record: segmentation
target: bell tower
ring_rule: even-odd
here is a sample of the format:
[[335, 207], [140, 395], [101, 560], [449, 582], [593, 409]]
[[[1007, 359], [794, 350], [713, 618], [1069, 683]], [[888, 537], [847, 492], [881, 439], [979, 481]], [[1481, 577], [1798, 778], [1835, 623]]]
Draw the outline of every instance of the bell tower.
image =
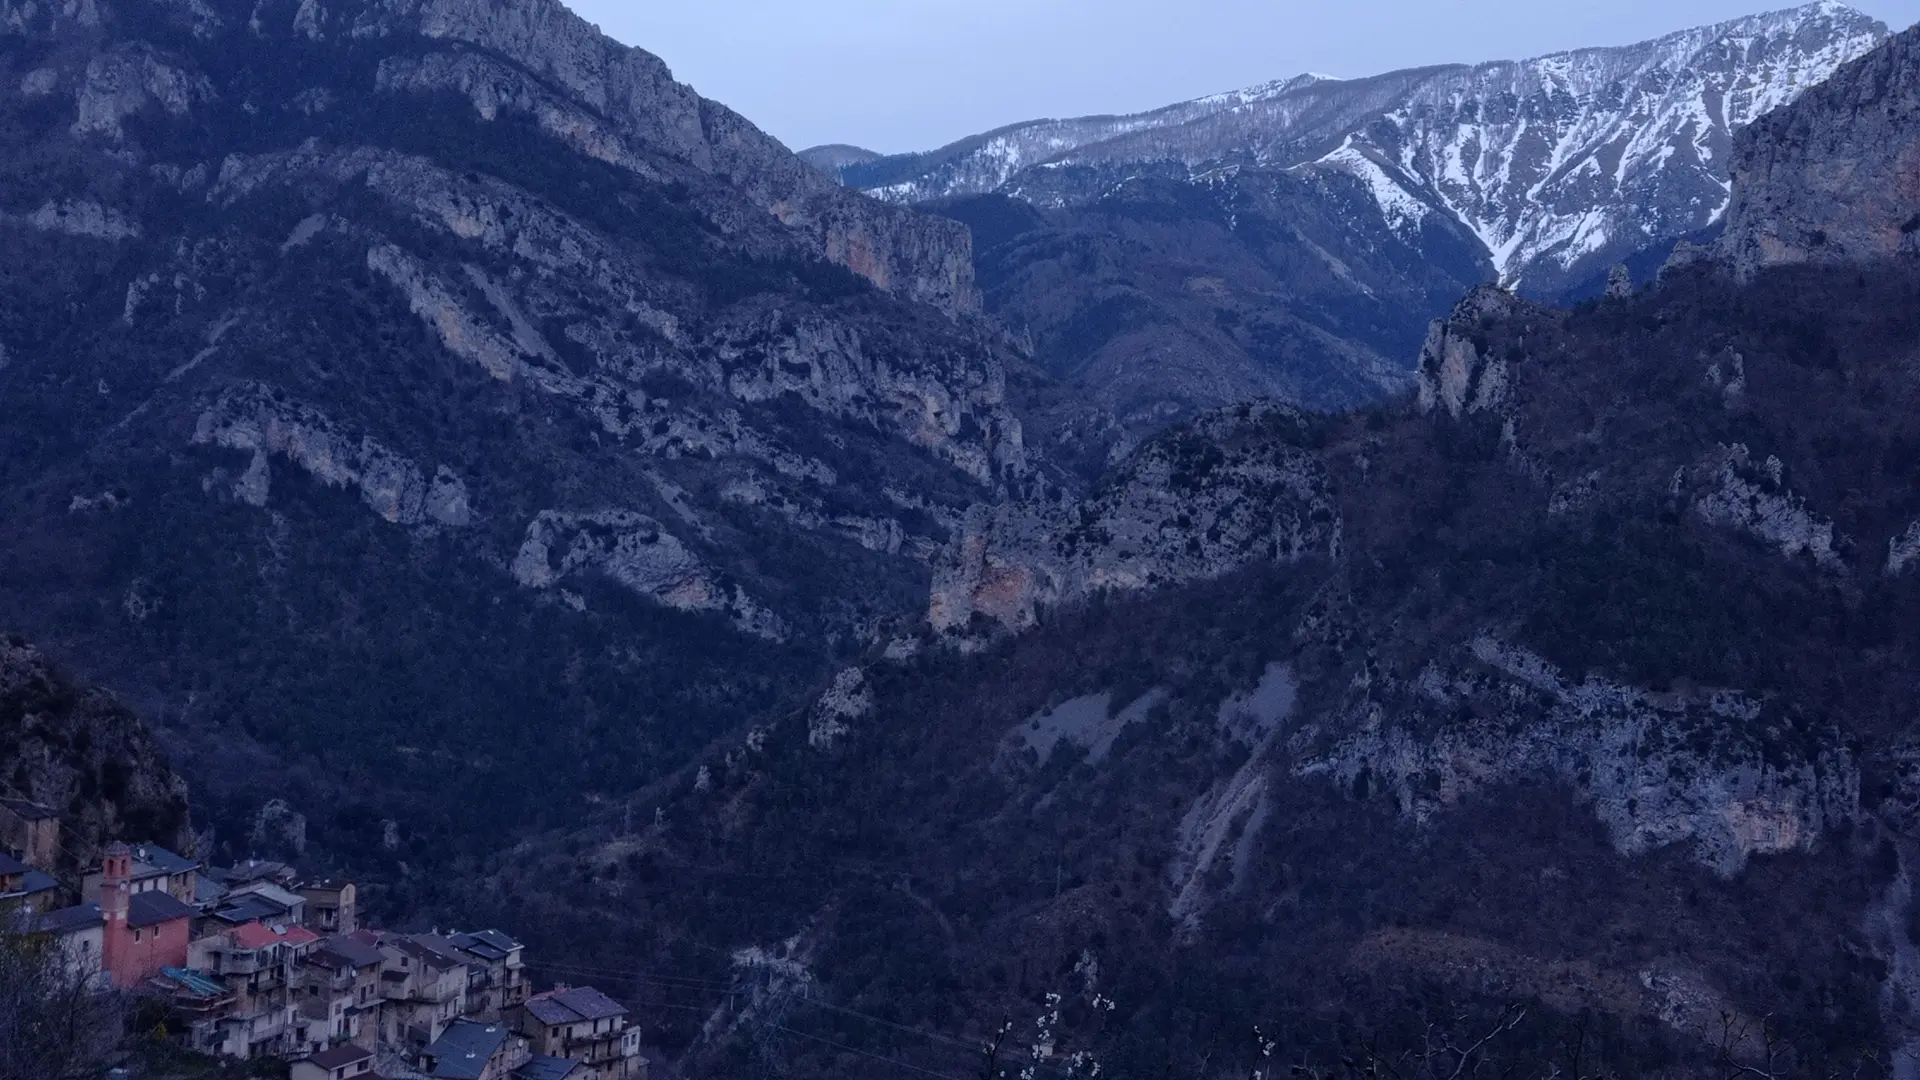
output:
[[131, 969], [130, 956], [131, 939], [128, 918], [131, 892], [132, 858], [130, 849], [124, 843], [116, 842], [107, 847], [103, 861], [102, 876], [98, 901], [103, 919], [102, 965], [113, 985], [122, 988], [123, 972]]

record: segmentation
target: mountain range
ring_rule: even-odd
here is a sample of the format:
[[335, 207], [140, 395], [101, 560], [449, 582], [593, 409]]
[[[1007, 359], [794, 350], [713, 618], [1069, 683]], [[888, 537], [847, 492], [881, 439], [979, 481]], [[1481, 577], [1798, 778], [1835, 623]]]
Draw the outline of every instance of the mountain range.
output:
[[1547, 297], [1574, 289], [1629, 255], [1714, 226], [1727, 209], [1732, 134], [1885, 40], [1886, 26], [1834, 0], [1711, 25], [1624, 47], [1582, 49], [1524, 61], [1442, 66], [1353, 79], [1306, 75], [1132, 115], [1037, 121], [1012, 125], [926, 153], [882, 156], [849, 147], [820, 147], [802, 154], [817, 166], [880, 198], [905, 203], [999, 191], [1047, 207], [1071, 206], [1102, 197], [1142, 175], [1172, 175], [1204, 187], [1247, 170], [1340, 171], [1361, 181], [1388, 227], [1404, 237], [1418, 236], [1430, 215], [1455, 223], [1473, 235], [1505, 285]]
[[1051, 457], [1089, 477], [1167, 425], [1237, 401], [1266, 396], [1318, 410], [1344, 410], [1408, 390], [1425, 327], [1473, 285], [1498, 280], [1534, 298], [1566, 303], [1601, 295], [1618, 264], [1644, 284], [1679, 243], [1709, 240], [1727, 213], [1734, 133], [1885, 39], [1881, 23], [1831, 1], [1682, 32], [1628, 47], [1579, 50], [1529, 61], [1433, 67], [1345, 81], [1312, 74], [1136, 115], [1022, 123], [926, 153], [884, 157], [851, 147], [824, 147], [801, 155], [854, 188], [969, 224], [986, 313], [1007, 327], [1038, 365], [1089, 407], [1034, 428]]
[[[985, 142], [936, 161], [812, 154], [886, 200], [852, 191], [549, 0], [0, 0], [0, 626], [0, 691], [0, 781], [82, 817], [88, 844], [122, 833], [354, 875], [369, 919], [516, 926], [534, 953], [632, 1003], [670, 1076], [943, 1076], [1316, 1076], [1911, 1076], [1920, 1055], [1920, 762], [1910, 710], [1920, 682], [1920, 191], [1920, 40], [1825, 3], [1625, 49], [1346, 82], [1311, 77], [1126, 121], [1055, 124], [1086, 139], [983, 172]], [[1553, 304], [1632, 250], [1630, 278], [1574, 305]]]
[[573, 819], [804, 685], [825, 663], [921, 607], [932, 562], [970, 506], [1044, 483], [1012, 403], [1039, 376], [977, 312], [969, 233], [954, 222], [875, 202], [826, 180], [740, 117], [678, 85], [657, 58], [612, 42], [553, 0], [117, 0], [64, 4], [0, 1], [0, 236], [0, 620], [134, 701], [200, 769], [198, 800], [227, 843], [247, 844], [250, 816], [278, 800], [310, 819], [313, 844], [377, 849], [388, 821], [422, 851], [487, 848], [518, 829]]
[[1268, 402], [1216, 409], [1145, 441], [1083, 495], [1005, 501], [970, 514], [929, 592], [928, 626], [840, 670], [814, 698], [635, 795], [651, 823], [602, 822], [502, 857], [487, 880], [507, 911], [677, 974], [631, 987], [668, 1020], [663, 1040], [695, 1071], [820, 1076], [992, 1072], [996, 1030], [1051, 1043], [1035, 1060], [1126, 1075], [1261, 1076], [1274, 1060], [1305, 1076], [1909, 1076], [1920, 1049], [1916, 1009], [1914, 649], [1920, 642], [1920, 473], [1920, 271], [1911, 242], [1920, 196], [1906, 183], [1920, 138], [1920, 27], [1897, 36], [1735, 137], [1733, 206], [1723, 235], [1674, 259], [1656, 285], [1561, 309], [1483, 285], [1429, 329], [1407, 394], [1333, 417]]

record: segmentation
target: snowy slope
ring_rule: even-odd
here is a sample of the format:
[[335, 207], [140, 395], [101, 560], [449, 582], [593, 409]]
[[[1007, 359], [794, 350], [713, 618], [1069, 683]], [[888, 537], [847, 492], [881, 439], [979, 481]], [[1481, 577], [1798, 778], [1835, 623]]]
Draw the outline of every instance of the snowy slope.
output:
[[1046, 183], [1043, 171], [1078, 168], [1110, 173], [1116, 185], [1146, 165], [1180, 167], [1198, 179], [1228, 167], [1340, 170], [1365, 183], [1389, 224], [1412, 235], [1433, 212], [1450, 217], [1479, 237], [1505, 280], [1548, 290], [1590, 271], [1591, 265], [1705, 228], [1724, 212], [1728, 197], [1727, 163], [1733, 131], [1812, 86], [1886, 38], [1886, 26], [1838, 2], [1821, 2], [1681, 32], [1632, 46], [1580, 50], [1524, 61], [1410, 70], [1350, 81], [1305, 76], [1131, 116], [1039, 121], [1016, 125], [933, 152], [858, 163], [840, 171], [843, 180], [888, 200], [906, 202], [999, 191], [1037, 200], [1086, 197], [1101, 185]]
[[[1581, 258], [1625, 245], [1630, 249], [1706, 227], [1724, 213], [1728, 198], [1728, 159], [1733, 131], [1793, 97], [1885, 39], [1885, 27], [1837, 3], [1822, 3], [1677, 34], [1630, 48], [1585, 50], [1516, 63], [1497, 63], [1437, 76], [1356, 137], [1412, 189], [1432, 196], [1480, 237], [1507, 279], [1571, 268]], [[1381, 204], [1391, 217], [1402, 194], [1384, 193]]]

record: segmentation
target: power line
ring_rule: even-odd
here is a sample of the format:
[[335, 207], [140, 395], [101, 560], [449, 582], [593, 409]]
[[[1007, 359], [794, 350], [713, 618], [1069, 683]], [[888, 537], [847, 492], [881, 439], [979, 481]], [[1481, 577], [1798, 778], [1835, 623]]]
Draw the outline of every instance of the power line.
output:
[[[974, 1042], [891, 1021], [875, 1015], [790, 991], [767, 989], [762, 993], [853, 1017], [972, 1055], [982, 1053], [982, 1047]], [[571, 974], [628, 980], [638, 983], [655, 983], [666, 988], [721, 995], [729, 999], [754, 993], [731, 984], [724, 985], [705, 979], [684, 979], [668, 981], [679, 977], [656, 977], [634, 973], [572, 965], [540, 965], [546, 970]], [[711, 1008], [630, 1000], [626, 1003], [637, 1010], [661, 1008], [710, 1014], [720, 1003]], [[1058, 1066], [1038, 1064], [1038, 1068], [1057, 1075], [1066, 1075]], [[869, 1052], [853, 1050], [868, 1056], [880, 1057]], [[797, 1032], [789, 1032], [806, 1037], [820, 1039]]]
[[849, 1046], [821, 1037], [802, 1032], [777, 1024], [770, 1024], [770, 1028], [801, 1038], [817, 1042], [842, 1051], [874, 1059], [904, 1069], [940, 1080], [957, 1080], [949, 1075], [922, 1068], [899, 1060]]

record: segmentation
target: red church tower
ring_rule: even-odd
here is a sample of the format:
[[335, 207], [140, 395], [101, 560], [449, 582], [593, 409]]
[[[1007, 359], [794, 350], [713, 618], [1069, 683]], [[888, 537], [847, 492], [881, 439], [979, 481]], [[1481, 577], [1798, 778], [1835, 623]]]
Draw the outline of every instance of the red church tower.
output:
[[106, 848], [98, 902], [103, 919], [102, 963], [115, 989], [134, 989], [166, 967], [186, 967], [194, 909], [162, 890], [133, 891], [133, 855], [126, 844], [117, 842]]
[[128, 925], [128, 917], [131, 898], [131, 851], [127, 845], [116, 841], [108, 846], [104, 855], [102, 881], [98, 901], [104, 921], [104, 935], [102, 947], [102, 964], [116, 988], [126, 988], [134, 984], [122, 981], [122, 973], [130, 968], [128, 951], [131, 941]]

